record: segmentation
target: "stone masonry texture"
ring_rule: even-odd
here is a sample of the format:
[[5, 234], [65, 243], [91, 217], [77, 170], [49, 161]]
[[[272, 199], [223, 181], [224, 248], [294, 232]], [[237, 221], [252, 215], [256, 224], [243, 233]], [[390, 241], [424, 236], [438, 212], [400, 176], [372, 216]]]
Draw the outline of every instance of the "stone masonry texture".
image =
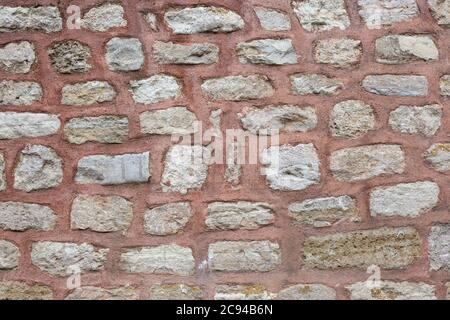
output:
[[[166, 300], [228, 299], [333, 300], [450, 300], [450, 0], [58, 0], [5, 0], [0, 2], [0, 300]], [[74, 272], [80, 273], [81, 285], [76, 288], [66, 285]], [[366, 281], [379, 267], [381, 279], [374, 284]]]

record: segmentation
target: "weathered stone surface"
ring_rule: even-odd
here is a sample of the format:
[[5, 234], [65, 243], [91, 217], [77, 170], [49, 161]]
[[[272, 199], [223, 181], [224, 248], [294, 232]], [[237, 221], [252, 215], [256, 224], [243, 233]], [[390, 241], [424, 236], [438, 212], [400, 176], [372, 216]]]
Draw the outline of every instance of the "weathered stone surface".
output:
[[247, 42], [238, 43], [236, 47], [236, 53], [239, 58], [239, 61], [244, 64], [259, 64], [276, 65], [297, 64], [297, 55], [291, 39], [261, 39]]
[[388, 26], [396, 23], [409, 21], [419, 15], [419, 9], [415, 0], [398, 0], [394, 1], [390, 0], [358, 0], [359, 13], [369, 29], [378, 29], [384, 26]]
[[29, 31], [34, 31], [32, 30], [47, 32], [45, 33], [56, 32], [62, 30], [63, 23], [60, 14], [59, 9], [55, 6], [44, 6], [24, 7], [18, 6], [16, 7], [0, 6], [0, 32]]
[[402, 228], [385, 228], [368, 230], [364, 230], [320, 236], [313, 236], [306, 239], [303, 246], [303, 256], [305, 266], [309, 268], [327, 269], [346, 268], [352, 267], [361, 268], [365, 268], [373, 264], [385, 269], [403, 269], [414, 263], [421, 256], [421, 240], [418, 233], [414, 228], [408, 227]]
[[340, 80], [335, 78], [331, 78], [325, 75], [319, 74], [295, 74], [290, 77], [292, 88], [293, 93], [299, 95], [307, 95], [311, 94], [320, 95], [332, 95], [337, 93], [344, 88], [344, 83]]
[[275, 190], [302, 190], [307, 188], [312, 185], [319, 183], [320, 179], [320, 161], [316, 149], [313, 144], [299, 144], [295, 146], [287, 145], [273, 146], [263, 151], [260, 157], [261, 164], [266, 165], [265, 172], [266, 178], [271, 188]]
[[0, 112], [0, 140], [5, 139], [11, 139], [27, 137], [38, 137], [56, 134], [60, 126], [60, 121], [57, 115], [54, 115], [43, 113], [13, 112]]
[[74, 200], [72, 204], [71, 215], [71, 229], [77, 229], [84, 230], [88, 229], [93, 231], [102, 232], [110, 232], [121, 231], [125, 233], [131, 224], [133, 216], [133, 204], [124, 198], [119, 196], [104, 196], [96, 195], [92, 196], [86, 195], [79, 195]]
[[292, 105], [271, 105], [260, 108], [258, 107], [245, 107], [242, 112], [238, 114], [243, 128], [254, 134], [271, 134], [273, 130], [283, 132], [306, 132], [315, 128], [317, 124], [317, 116], [314, 108], [309, 106], [303, 107]]
[[343, 149], [332, 152], [330, 162], [330, 168], [335, 179], [339, 181], [359, 181], [368, 179], [383, 175], [399, 174], [404, 172], [405, 166], [405, 158], [404, 153], [399, 145], [379, 144], [373, 145], [361, 146]]
[[134, 71], [139, 70], [143, 66], [144, 62], [144, 55], [141, 42], [135, 38], [123, 38], [115, 37], [108, 41], [106, 45], [106, 62], [109, 70], [118, 71]]
[[423, 60], [426, 61], [439, 60], [439, 52], [433, 40], [430, 36], [421, 36], [413, 35], [415, 36], [403, 35], [388, 35], [376, 40], [375, 45], [375, 54], [377, 62], [385, 64], [401, 64], [413, 61]]
[[309, 199], [302, 202], [295, 202], [290, 204], [288, 208], [289, 210], [289, 215], [293, 218], [296, 223], [311, 225], [315, 227], [327, 227], [347, 221], [352, 222], [359, 222], [361, 219], [356, 204], [356, 200], [348, 196], [340, 196], [338, 197], [332, 197]]
[[450, 75], [443, 75], [440, 79], [440, 89], [441, 95], [446, 96], [450, 96]]
[[63, 74], [84, 73], [90, 70], [92, 67], [89, 62], [91, 56], [91, 52], [90, 48], [86, 45], [80, 42], [73, 40], [66, 41], [60, 42], [55, 43], [47, 49], [49, 55], [50, 61], [53, 68], [57, 72]]
[[186, 64], [190, 65], [205, 64], [212, 64], [217, 62], [219, 58], [219, 49], [216, 45], [208, 43], [197, 43], [189, 45], [175, 44], [177, 43], [169, 42], [155, 41], [153, 45], [153, 55], [157, 63], [164, 64]]
[[336, 28], [343, 30], [350, 26], [350, 21], [344, 0], [303, 0], [301, 1], [293, 1], [292, 3], [293, 9], [298, 18], [300, 23], [304, 29], [310, 32], [323, 31], [327, 31]]
[[0, 229], [4, 230], [19, 231], [32, 230], [45, 231], [52, 230], [56, 221], [56, 216], [53, 210], [46, 206], [36, 204], [8, 201], [10, 202], [0, 202]]
[[250, 75], [246, 76], [242, 75], [211, 79], [204, 81], [201, 87], [204, 93], [213, 100], [238, 101], [260, 99], [274, 95], [274, 89], [268, 77], [264, 75], [255, 74], [257, 75]]
[[72, 274], [71, 268], [78, 267], [81, 273], [102, 270], [104, 266], [109, 249], [96, 249], [93, 245], [85, 243], [80, 244], [59, 242], [43, 241], [32, 243], [31, 258], [32, 263], [42, 271], [46, 272], [53, 276], [59, 276], [64, 277]]
[[428, 82], [426, 76], [406, 75], [369, 75], [364, 78], [362, 82], [362, 87], [367, 91], [375, 94], [389, 96], [426, 96], [428, 93]]
[[274, 216], [272, 208], [266, 203], [240, 201], [236, 202], [215, 202], [208, 204], [206, 221], [204, 222], [209, 230], [231, 230], [244, 229], [251, 230], [260, 228], [273, 223], [274, 221]]
[[255, 7], [254, 10], [262, 28], [269, 31], [286, 31], [291, 30], [291, 24], [289, 16], [286, 12], [279, 10], [271, 8], [259, 7]]
[[428, 240], [428, 248], [429, 256], [430, 270], [439, 270], [450, 271], [450, 224], [442, 224], [438, 225], [434, 225], [431, 230]]
[[445, 28], [449, 28], [450, 26], [450, 1], [446, 0], [427, 0], [428, 5], [431, 13], [433, 17], [436, 21], [438, 25], [440, 25]]
[[431, 137], [437, 132], [441, 125], [442, 109], [440, 105], [434, 104], [436, 105], [414, 106], [400, 106], [389, 114], [389, 124], [393, 131], [410, 134], [418, 134], [427, 137]]
[[243, 19], [239, 15], [232, 11], [221, 7], [209, 6], [197, 6], [193, 7], [187, 7], [169, 8], [166, 12], [164, 16], [165, 21], [174, 34], [191, 34], [207, 32], [220, 33], [226, 33], [236, 31], [242, 29], [245, 24]]
[[128, 138], [128, 118], [117, 116], [101, 116], [97, 117], [87, 117], [73, 118], [66, 122], [64, 129], [64, 136], [70, 143], [81, 144], [88, 142], [113, 143], [121, 143]]
[[189, 202], [180, 202], [176, 203], [171, 203], [145, 210], [144, 215], [144, 231], [149, 234], [156, 235], [164, 235], [175, 234], [184, 228], [191, 218], [193, 214], [191, 206]]
[[426, 161], [436, 170], [440, 172], [445, 172], [450, 170], [450, 142], [444, 142], [442, 143], [438, 143], [434, 144], [425, 152], [424, 156]]
[[436, 300], [435, 286], [424, 283], [404, 282], [380, 281], [380, 287], [372, 287], [367, 284], [367, 282], [359, 282], [345, 287], [349, 293], [352, 300]]
[[284, 289], [279, 292], [277, 298], [280, 300], [336, 300], [336, 292], [333, 288], [320, 284], [297, 284]]
[[192, 286], [184, 284], [156, 284], [152, 285], [148, 291], [149, 293], [149, 299], [154, 300], [201, 300], [203, 297], [203, 292], [201, 288], [197, 286]]
[[329, 64], [337, 68], [350, 68], [358, 64], [361, 58], [362, 52], [362, 48], [361, 41], [353, 39], [347, 38], [340, 39], [330, 39], [320, 40], [315, 43], [314, 50], [314, 58], [317, 63], [325, 64]]
[[271, 300], [275, 298], [276, 294], [269, 292], [263, 285], [255, 284], [243, 285], [235, 284], [216, 285], [214, 299], [217, 300]]
[[144, 273], [165, 274], [169, 274], [185, 276], [192, 275], [195, 267], [195, 262], [190, 248], [181, 246], [174, 244], [149, 247], [145, 247], [128, 250], [121, 255], [121, 268], [130, 273]]
[[346, 100], [335, 105], [332, 110], [329, 125], [330, 131], [334, 137], [347, 138], [357, 138], [375, 129], [375, 117], [373, 107], [359, 100]]
[[422, 182], [404, 183], [388, 187], [378, 187], [372, 190], [370, 194], [370, 210], [372, 216], [395, 216], [416, 217], [429, 211], [437, 205], [440, 190], [438, 185], [436, 183], [429, 181], [420, 181]]
[[75, 177], [75, 182], [83, 184], [88, 184], [92, 183], [100, 185], [147, 182], [150, 177], [150, 152], [144, 152], [144, 153], [113, 155], [94, 155], [81, 158], [78, 163], [77, 173]]
[[189, 189], [200, 190], [206, 180], [208, 173], [208, 165], [210, 161], [210, 153], [206, 148], [199, 145], [190, 146], [188, 145], [174, 145], [167, 151], [161, 185], [163, 192], [179, 192], [183, 194], [187, 193]]
[[210, 270], [215, 271], [238, 272], [265, 272], [275, 270], [281, 263], [281, 252], [278, 243], [267, 241], [219, 241], [221, 242], [210, 243], [208, 251], [208, 262]]
[[0, 281], [0, 300], [53, 300], [53, 293], [52, 289], [47, 286], [39, 284], [28, 284], [24, 282], [18, 281]]
[[0, 270], [5, 269], [13, 269], [17, 267], [19, 263], [19, 259], [20, 255], [19, 248], [11, 242], [3, 240], [0, 240]]
[[84, 286], [75, 289], [65, 297], [65, 300], [139, 300], [139, 292], [134, 288], [130, 286], [127, 286], [109, 289], [98, 287], [88, 286]]
[[182, 86], [178, 79], [170, 75], [162, 74], [157, 74], [145, 79], [137, 80], [130, 81], [130, 90], [132, 93], [133, 100], [138, 103], [149, 104], [170, 100], [176, 99], [181, 95], [182, 91]]
[[31, 71], [32, 66], [36, 60], [35, 48], [33, 44], [27, 41], [20, 41], [16, 42], [12, 42], [5, 45], [0, 48], [0, 70], [12, 73], [21, 74], [27, 73]]
[[71, 85], [65, 85], [62, 89], [62, 96], [61, 103], [67, 105], [75, 106], [90, 105], [104, 102], [113, 101], [117, 95], [115, 90], [108, 82], [104, 81], [87, 81], [89, 82], [78, 83]]
[[92, 31], [103, 32], [115, 27], [122, 27], [127, 26], [127, 21], [123, 18], [124, 12], [122, 5], [106, 3], [104, 4], [93, 8], [86, 12], [81, 20], [81, 26]]
[[37, 101], [41, 100], [43, 93], [41, 85], [35, 82], [24, 81], [2, 80], [0, 83], [0, 105], [30, 105]]
[[14, 172], [14, 189], [30, 192], [35, 190], [46, 189], [56, 187], [62, 182], [63, 176], [63, 162], [59, 155], [51, 148], [41, 145], [26, 145], [24, 149], [21, 150], [18, 163]]
[[446, 285], [447, 289], [447, 293], [446, 298], [448, 300], [450, 300], [450, 282], [447, 282]]
[[198, 129], [195, 125], [195, 122], [198, 121], [196, 115], [184, 106], [176, 106], [165, 109], [148, 111], [141, 113], [139, 117], [140, 121], [141, 132], [145, 134], [160, 134], [158, 135], [169, 134], [186, 135], [198, 131]]
[[5, 161], [3, 153], [0, 152], [0, 191], [2, 191], [6, 190], [7, 185], [6, 184], [6, 171], [5, 167], [6, 167]]
[[146, 21], [152, 31], [157, 32], [159, 29], [157, 23], [157, 18], [155, 14], [151, 12], [147, 11], [142, 13], [143, 16], [145, 21]]

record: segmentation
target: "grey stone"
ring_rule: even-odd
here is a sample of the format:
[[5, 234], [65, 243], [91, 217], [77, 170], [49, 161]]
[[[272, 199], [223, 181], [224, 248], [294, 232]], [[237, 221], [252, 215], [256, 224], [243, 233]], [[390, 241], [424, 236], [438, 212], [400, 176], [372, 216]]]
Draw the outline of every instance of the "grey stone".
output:
[[217, 300], [271, 300], [275, 298], [276, 294], [269, 292], [265, 286], [258, 284], [225, 284], [216, 286], [215, 291], [214, 299]]
[[144, 230], [147, 234], [158, 235], [163, 235], [176, 234], [184, 228], [191, 218], [193, 214], [191, 206], [189, 202], [180, 202], [176, 203], [170, 203], [145, 210], [144, 215]]
[[109, 289], [105, 288], [89, 286], [84, 286], [77, 288], [70, 293], [65, 297], [65, 300], [139, 300], [139, 291], [129, 285], [121, 287], [113, 288]]
[[63, 26], [63, 22], [60, 15], [59, 9], [55, 6], [44, 6], [24, 7], [20, 6], [14, 7], [4, 6], [0, 6], [0, 32], [31, 31], [35, 30], [48, 33], [61, 31]]
[[406, 22], [411, 20], [419, 15], [419, 9], [415, 0], [358, 0], [358, 5], [359, 13], [369, 29], [378, 29], [384, 26], [389, 26], [395, 23]]
[[36, 60], [35, 48], [33, 44], [27, 41], [20, 41], [16, 42], [12, 42], [5, 45], [0, 48], [0, 70], [6, 71], [11, 73], [22, 74], [30, 72], [32, 67]]
[[172, 42], [155, 41], [153, 45], [153, 55], [157, 63], [164, 64], [185, 64], [189, 65], [206, 64], [212, 64], [217, 62], [219, 58], [219, 49], [216, 45], [208, 43], [196, 43], [188, 45], [177, 44]]
[[60, 42], [55, 43], [47, 49], [49, 55], [50, 61], [52, 66], [55, 71], [62, 74], [85, 73], [89, 71], [92, 67], [89, 62], [91, 56], [91, 52], [90, 48], [86, 45], [80, 42], [73, 40], [66, 41]]
[[329, 127], [331, 132], [334, 137], [347, 138], [357, 138], [375, 129], [375, 117], [373, 107], [361, 101], [357, 100], [346, 100], [335, 105], [332, 110], [330, 117]]
[[244, 64], [259, 64], [276, 65], [297, 64], [297, 55], [291, 39], [261, 39], [247, 42], [238, 43], [236, 47], [236, 52], [239, 58], [239, 61]]
[[350, 294], [350, 299], [353, 300], [436, 300], [435, 286], [424, 283], [405, 282], [384, 281], [380, 281], [379, 286], [372, 286], [365, 282], [361, 282], [355, 283], [345, 287]]
[[106, 3], [96, 7], [94, 7], [84, 14], [81, 20], [81, 26], [92, 31], [103, 32], [115, 27], [123, 27], [127, 26], [127, 21], [123, 18], [124, 12], [122, 5]]
[[149, 26], [152, 31], [157, 32], [159, 29], [157, 25], [158, 20], [155, 14], [151, 12], [142, 12], [144, 19]]
[[445, 28], [449, 28], [450, 26], [450, 1], [448, 0], [427, 0], [428, 5], [431, 13], [434, 19], [436, 20], [437, 24]]
[[418, 134], [427, 137], [431, 137], [437, 132], [441, 125], [442, 109], [439, 105], [427, 105], [423, 106], [400, 106], [389, 114], [389, 124], [393, 131], [410, 134]]
[[192, 286], [181, 283], [182, 284], [155, 284], [150, 287], [148, 291], [149, 293], [149, 298], [152, 300], [201, 300], [204, 294], [201, 288], [197, 286]]
[[40, 284], [28, 284], [24, 282], [20, 281], [0, 281], [0, 300], [53, 300], [53, 293], [52, 289], [47, 286]]
[[442, 96], [450, 96], [450, 75], [443, 75], [440, 79], [440, 92]]
[[361, 41], [353, 39], [347, 38], [343, 38], [341, 39], [331, 39], [319, 40], [315, 42], [314, 49], [314, 58], [317, 63], [326, 64], [332, 65], [337, 68], [351, 68], [359, 63], [362, 55], [362, 48]]
[[389, 96], [426, 96], [428, 93], [428, 82], [426, 76], [406, 75], [369, 75], [364, 78], [362, 82], [362, 87], [367, 91], [375, 94]]
[[170, 75], [161, 74], [157, 74], [145, 79], [137, 80], [130, 81], [130, 90], [132, 93], [133, 100], [137, 103], [150, 104], [175, 99], [181, 96], [182, 90], [182, 86], [178, 79]]
[[65, 85], [62, 89], [62, 96], [61, 103], [67, 105], [75, 106], [90, 105], [104, 102], [113, 101], [117, 95], [115, 90], [108, 82], [104, 81], [90, 81], [86, 82], [78, 83], [70, 85]]
[[106, 62], [109, 70], [118, 71], [134, 71], [139, 70], [143, 66], [144, 62], [144, 55], [141, 42], [135, 38], [123, 38], [115, 37], [108, 41], [106, 45]]
[[435, 270], [450, 271], [450, 224], [440, 224], [432, 226], [430, 234], [428, 238], [428, 251], [430, 267], [430, 270]]
[[18, 247], [12, 243], [8, 241], [2, 240], [0, 240], [0, 270], [4, 270], [13, 269], [17, 267], [19, 263], [20, 252]]
[[41, 85], [35, 82], [24, 81], [2, 80], [0, 83], [0, 105], [30, 105], [41, 100], [43, 93]]
[[295, 74], [290, 77], [292, 88], [292, 92], [297, 95], [307, 95], [311, 94], [320, 95], [332, 95], [337, 93], [344, 88], [344, 84], [341, 80], [334, 78], [329, 77], [325, 75], [319, 74]]
[[437, 143], [433, 144], [430, 148], [428, 148], [424, 154], [425, 159], [431, 167], [440, 172], [446, 172], [450, 170], [450, 142], [445, 142], [441, 143]]
[[56, 221], [56, 216], [53, 210], [47, 206], [36, 204], [9, 201], [7, 202], [0, 202], [0, 229], [4, 230], [19, 231], [33, 230], [42, 231], [48, 231], [54, 228]]
[[186, 135], [199, 131], [195, 124], [198, 120], [195, 114], [183, 106], [176, 106], [165, 109], [148, 111], [141, 113], [139, 117], [140, 121], [141, 132], [145, 134], [160, 134], [158, 135], [169, 134]]
[[430, 36], [421, 36], [415, 35], [411, 36], [407, 35], [388, 35], [390, 36], [385, 36], [376, 40], [375, 45], [375, 54], [377, 62], [385, 64], [401, 64], [413, 61], [431, 61], [439, 59], [439, 52], [433, 40]]
[[336, 300], [336, 292], [333, 288], [320, 284], [296, 284], [298, 285], [293, 285], [282, 290], [278, 293], [277, 299], [282, 300]]
[[261, 25], [264, 30], [273, 31], [286, 31], [291, 30], [291, 24], [289, 16], [286, 12], [279, 10], [271, 8], [259, 7], [255, 7], [254, 10]]
[[121, 143], [128, 138], [128, 118], [117, 116], [101, 116], [97, 117], [87, 117], [73, 118], [67, 121], [64, 127], [64, 136], [70, 143], [81, 144], [88, 142], [113, 143]]
[[0, 140], [5, 139], [11, 139], [27, 137], [38, 137], [56, 134], [60, 126], [60, 121], [57, 115], [41, 113], [13, 112], [0, 112]]

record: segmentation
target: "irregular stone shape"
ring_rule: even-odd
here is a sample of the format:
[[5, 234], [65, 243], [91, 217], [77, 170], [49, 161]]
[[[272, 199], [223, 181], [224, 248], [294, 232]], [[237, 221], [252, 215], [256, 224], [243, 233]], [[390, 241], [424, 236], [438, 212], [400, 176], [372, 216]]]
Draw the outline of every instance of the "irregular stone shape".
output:
[[106, 3], [100, 6], [95, 7], [86, 12], [81, 20], [81, 26], [92, 31], [96, 31], [103, 32], [115, 27], [122, 27], [127, 26], [127, 21], [123, 18], [124, 12], [122, 5]]
[[69, 294], [65, 297], [65, 300], [139, 300], [139, 292], [134, 288], [130, 286], [119, 287], [117, 288], [107, 289], [99, 287], [88, 286], [84, 286], [75, 289]]
[[382, 175], [390, 175], [403, 173], [405, 168], [405, 156], [403, 151], [399, 145], [379, 144], [362, 146], [343, 149], [332, 152], [330, 162], [330, 168], [335, 179], [339, 181], [347, 181], [351, 182], [364, 180], [376, 177]]
[[427, 0], [428, 5], [432, 16], [436, 20], [437, 24], [445, 28], [449, 28], [450, 26], [450, 1], [448, 0]]
[[319, 74], [295, 74], [290, 77], [292, 88], [292, 92], [297, 95], [307, 95], [311, 94], [320, 95], [332, 95], [337, 93], [344, 88], [344, 83], [340, 80], [323, 75]]
[[53, 293], [52, 289], [47, 286], [39, 284], [28, 284], [24, 282], [18, 281], [0, 281], [0, 300], [53, 300]]
[[118, 71], [134, 71], [138, 70], [143, 66], [144, 62], [144, 55], [141, 42], [135, 38], [121, 38], [115, 37], [108, 41], [106, 45], [106, 54], [105, 58], [109, 70]]
[[371, 190], [370, 197], [370, 210], [372, 216], [393, 216], [416, 217], [429, 211], [437, 205], [440, 190], [438, 185], [436, 183], [428, 181], [422, 181], [420, 182], [396, 184], [398, 185], [387, 187], [378, 187]]
[[162, 74], [158, 74], [145, 79], [137, 80], [130, 81], [130, 90], [132, 93], [133, 100], [137, 103], [150, 104], [170, 100], [176, 99], [181, 95], [182, 91], [182, 87], [177, 78], [169, 75]]
[[286, 191], [293, 190], [302, 190], [307, 188], [312, 185], [319, 183], [320, 179], [320, 161], [315, 146], [311, 144], [299, 144], [295, 146], [288, 145], [274, 146], [264, 150], [261, 154], [260, 158], [261, 164], [266, 165], [265, 172], [266, 178], [271, 188], [275, 190], [282, 190]]
[[63, 162], [59, 155], [51, 148], [41, 145], [27, 145], [20, 151], [19, 161], [16, 166], [14, 173], [14, 188], [18, 190], [29, 192], [36, 190], [53, 188], [58, 186], [62, 182], [63, 176]]
[[385, 228], [368, 230], [364, 230], [320, 236], [316, 236], [308, 237], [304, 243], [303, 250], [304, 265], [309, 268], [327, 269], [348, 268], [366, 268], [371, 265], [375, 265], [385, 269], [403, 269], [413, 264], [421, 255], [421, 240], [418, 233], [414, 228], [408, 227], [402, 228]]
[[174, 244], [149, 247], [143, 247], [134, 249], [130, 249], [121, 254], [121, 268], [127, 272], [132, 273], [143, 273], [168, 274], [184, 276], [188, 276], [193, 274], [195, 266], [195, 261], [190, 248], [181, 246]]
[[210, 243], [208, 251], [208, 262], [210, 270], [215, 271], [238, 272], [266, 272], [274, 270], [281, 264], [281, 251], [278, 243], [267, 241], [218, 241], [220, 242]]
[[53, 276], [57, 276], [64, 277], [72, 274], [73, 268], [77, 268], [82, 273], [103, 270], [109, 249], [96, 249], [93, 245], [85, 243], [80, 244], [59, 242], [43, 241], [32, 243], [31, 258], [32, 264], [38, 267], [41, 271], [46, 272]]
[[151, 12], [142, 12], [144, 19], [147, 23], [152, 31], [157, 32], [158, 30], [157, 22], [157, 18], [155, 14]]
[[334, 137], [347, 138], [357, 138], [365, 134], [370, 131], [375, 129], [375, 117], [373, 107], [359, 100], [346, 100], [335, 105], [332, 110], [330, 118], [329, 127], [331, 132]]
[[278, 293], [277, 299], [282, 300], [336, 300], [336, 292], [333, 288], [320, 284], [298, 284], [289, 287], [282, 290]]
[[267, 290], [265, 286], [257, 284], [246, 285], [234, 284], [216, 285], [215, 291], [214, 300], [271, 300], [275, 298], [276, 294], [272, 293]]
[[436, 300], [435, 286], [424, 283], [404, 282], [380, 281], [379, 286], [373, 287], [366, 282], [359, 282], [345, 287], [350, 295], [350, 300]]
[[286, 31], [291, 30], [291, 24], [289, 16], [286, 12], [279, 10], [271, 8], [259, 7], [255, 7], [254, 10], [262, 28], [269, 31]]
[[384, 26], [389, 26], [395, 23], [406, 22], [411, 20], [419, 15], [419, 9], [415, 0], [358, 0], [359, 14], [369, 29], [378, 29]]
[[273, 209], [266, 203], [240, 201], [236, 202], [215, 202], [208, 204], [207, 215], [205, 222], [208, 230], [236, 230], [241, 229], [254, 230], [274, 223], [274, 218]]
[[17, 267], [19, 263], [20, 252], [18, 247], [12, 243], [8, 241], [2, 240], [0, 240], [0, 270], [2, 270], [13, 269]]
[[255, 74], [246, 76], [242, 75], [234, 76], [229, 76], [221, 78], [215, 78], [204, 81], [201, 87], [204, 93], [211, 99], [217, 101], [223, 100], [228, 101], [239, 101], [259, 99], [272, 96], [274, 93], [274, 89], [268, 77], [264, 75]]
[[150, 177], [150, 152], [144, 152], [142, 153], [114, 155], [94, 155], [81, 158], [78, 163], [77, 173], [75, 177], [75, 182], [82, 184], [92, 184], [111, 185], [129, 183], [147, 182]]
[[128, 118], [117, 116], [101, 116], [97, 117], [87, 117], [73, 118], [66, 122], [64, 129], [64, 136], [70, 143], [81, 144], [88, 142], [113, 143], [121, 143], [127, 139], [129, 130], [128, 129]]
[[329, 64], [337, 68], [351, 68], [359, 63], [362, 55], [362, 48], [361, 41], [348, 38], [344, 38], [340, 39], [330, 39], [320, 40], [316, 41], [314, 48], [314, 58], [317, 63], [325, 64]]
[[0, 202], [0, 229], [4, 230], [19, 231], [31, 230], [46, 231], [52, 230], [54, 228], [56, 220], [56, 216], [53, 210], [46, 206], [36, 204], [17, 202]]
[[173, 33], [178, 34], [191, 34], [208, 32], [219, 33], [227, 33], [239, 30], [243, 28], [245, 24], [243, 19], [239, 15], [232, 11], [225, 8], [213, 6], [197, 6], [193, 7], [185, 7], [169, 8], [165, 13], [164, 18], [166, 23]]
[[236, 52], [239, 58], [239, 61], [244, 64], [259, 64], [276, 65], [297, 64], [297, 55], [291, 39], [261, 39], [252, 41], [239, 43], [236, 47]]
[[210, 153], [205, 147], [198, 145], [191, 146], [187, 145], [173, 145], [166, 154], [164, 169], [162, 176], [162, 180], [161, 184], [163, 192], [179, 192], [183, 194], [187, 193], [189, 189], [200, 190], [206, 180], [208, 173], [208, 165], [210, 161]]
[[78, 83], [71, 85], [65, 85], [62, 89], [62, 96], [61, 103], [65, 105], [77, 106], [88, 105], [105, 102], [112, 101], [114, 100], [117, 94], [115, 90], [108, 82], [104, 81], [87, 81], [89, 82]]
[[35, 82], [23, 81], [2, 80], [0, 83], [0, 105], [30, 105], [41, 100], [43, 94], [42, 90], [41, 85]]
[[52, 66], [55, 71], [62, 74], [85, 73], [89, 71], [92, 67], [89, 62], [91, 56], [91, 52], [90, 48], [86, 45], [80, 42], [73, 40], [66, 41], [60, 42], [55, 43], [47, 49], [49, 55], [50, 61]]
[[375, 43], [375, 55], [377, 63], [390, 64], [401, 64], [413, 61], [418, 61], [422, 60], [426, 61], [439, 60], [439, 52], [433, 40], [430, 36], [420, 36], [416, 35], [412, 36], [406, 35], [389, 35], [377, 39]]
[[189, 202], [180, 202], [176, 203], [171, 203], [145, 210], [144, 215], [144, 230], [147, 234], [158, 235], [163, 235], [176, 234], [184, 228], [191, 218], [193, 214], [191, 206]]
[[434, 225], [431, 229], [430, 234], [428, 238], [428, 251], [430, 267], [430, 270], [437, 270], [450, 271], [450, 224], [442, 224], [440, 225]]
[[208, 64], [212, 64], [217, 62], [219, 58], [219, 47], [213, 44], [207, 43], [196, 43], [189, 45], [176, 44], [172, 42], [167, 42], [155, 41], [153, 45], [153, 55], [157, 63], [164, 64], [185, 64], [189, 65]]
[[32, 66], [36, 60], [35, 48], [33, 44], [27, 41], [20, 41], [16, 42], [12, 42], [5, 45], [0, 48], [0, 70], [11, 73], [22, 74], [27, 73], [31, 71]]
[[268, 135], [280, 132], [306, 132], [315, 128], [317, 124], [317, 116], [314, 108], [309, 106], [303, 107], [292, 105], [270, 105], [261, 108], [257, 107], [245, 107], [241, 113], [238, 113], [243, 128], [254, 134]]
[[176, 106], [165, 109], [148, 111], [141, 113], [139, 117], [140, 121], [141, 132], [145, 134], [157, 134], [161, 135], [165, 134], [184, 135], [191, 134], [198, 131], [198, 129], [195, 125], [195, 122], [198, 121], [196, 115], [184, 106]]
[[184, 284], [156, 284], [152, 285], [148, 291], [149, 293], [149, 298], [152, 300], [201, 300], [203, 297], [203, 292], [201, 288], [197, 286], [192, 286]]
[[98, 232], [110, 232], [121, 231], [125, 233], [131, 224], [133, 216], [133, 204], [122, 197], [113, 195], [114, 196], [104, 196], [96, 195], [92, 196], [86, 195], [79, 195], [74, 200], [72, 204], [71, 215], [71, 228], [74, 229], [86, 230], [87, 229]]
[[44, 113], [9, 112], [0, 112], [0, 140], [5, 139], [11, 139], [27, 137], [38, 137], [56, 134], [60, 126], [60, 121], [58, 116]]
[[393, 131], [410, 134], [418, 134], [427, 137], [433, 136], [441, 126], [442, 110], [441, 106], [434, 104], [436, 105], [414, 106], [400, 106], [389, 114], [389, 124]]
[[0, 32], [31, 31], [40, 31], [48, 33], [53, 32], [57, 32], [62, 30], [63, 24], [59, 10], [56, 6], [46, 6], [24, 7], [18, 6], [16, 7], [0, 6]]
[[359, 222], [361, 219], [356, 204], [356, 200], [348, 196], [340, 196], [338, 197], [332, 197], [309, 199], [302, 202], [295, 202], [290, 204], [288, 208], [290, 217], [293, 218], [296, 223], [310, 225], [316, 227], [327, 227], [344, 222], [350, 221], [351, 222]]
[[344, 0], [303, 0], [301, 1], [293, 1], [292, 4], [293, 9], [302, 27], [309, 32], [316, 32], [327, 31], [336, 28], [343, 30], [350, 26], [350, 21]]
[[426, 96], [428, 93], [428, 82], [426, 76], [404, 75], [369, 75], [364, 78], [362, 82], [362, 87], [367, 91], [378, 95], [393, 96]]
[[450, 75], [443, 75], [440, 79], [440, 91], [441, 95], [446, 96], [450, 96]]
[[0, 153], [0, 191], [2, 191], [6, 190], [7, 185], [6, 184], [6, 175], [5, 171], [6, 171], [5, 167], [6, 167], [5, 161], [3, 153]]
[[446, 142], [442, 143], [435, 143], [425, 152], [424, 156], [426, 161], [436, 170], [440, 172], [446, 172], [450, 170], [450, 142]]

